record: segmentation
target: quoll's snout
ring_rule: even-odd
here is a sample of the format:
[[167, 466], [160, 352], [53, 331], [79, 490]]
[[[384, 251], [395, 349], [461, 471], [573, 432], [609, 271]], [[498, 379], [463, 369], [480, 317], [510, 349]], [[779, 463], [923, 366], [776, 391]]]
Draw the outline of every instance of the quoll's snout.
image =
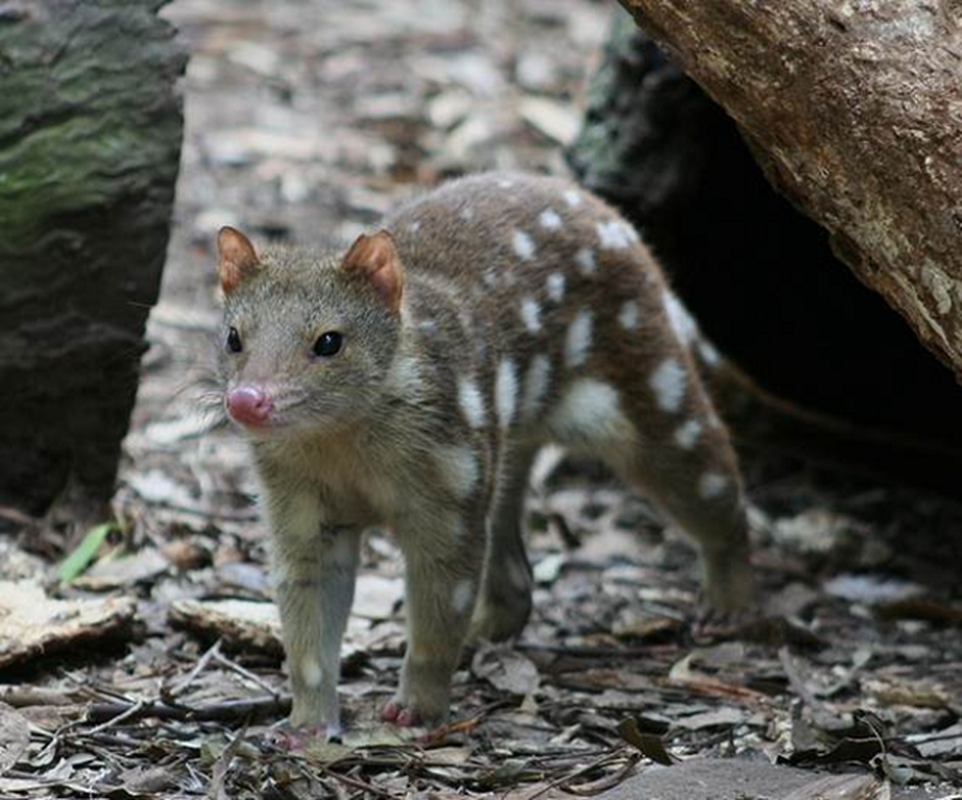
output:
[[268, 423], [273, 409], [273, 401], [271, 396], [261, 387], [250, 385], [242, 385], [231, 390], [226, 394], [225, 403], [228, 413], [233, 420], [241, 424], [249, 426], [262, 426]]

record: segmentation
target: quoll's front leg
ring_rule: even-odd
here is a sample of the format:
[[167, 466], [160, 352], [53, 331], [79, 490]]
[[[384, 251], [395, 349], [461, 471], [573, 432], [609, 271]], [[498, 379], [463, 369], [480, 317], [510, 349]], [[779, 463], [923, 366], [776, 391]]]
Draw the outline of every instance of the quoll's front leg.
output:
[[274, 583], [293, 694], [293, 705], [290, 722], [295, 728], [324, 729], [328, 736], [339, 735], [341, 729], [337, 693], [340, 665], [340, 649], [353, 599], [359, 557], [361, 530], [355, 527], [320, 524], [319, 519], [312, 535], [302, 529], [297, 536], [288, 529], [275, 530], [274, 547]]
[[406, 597], [408, 628], [408, 642], [398, 692], [384, 709], [383, 716], [403, 726], [430, 725], [444, 722], [449, 710], [451, 680], [466, 637], [480, 582], [485, 540], [483, 512], [456, 514], [442, 511], [436, 514], [425, 513], [398, 526], [397, 533], [406, 561]]

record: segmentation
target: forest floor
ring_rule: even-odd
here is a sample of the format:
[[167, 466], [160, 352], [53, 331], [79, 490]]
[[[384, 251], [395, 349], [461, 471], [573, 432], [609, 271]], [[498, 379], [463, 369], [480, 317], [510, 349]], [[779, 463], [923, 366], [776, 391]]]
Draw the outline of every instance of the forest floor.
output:
[[[876, 484], [767, 453], [742, 453], [766, 619], [720, 641], [698, 639], [691, 629], [698, 584], [693, 552], [645, 503], [599, 470], [549, 454], [538, 463], [528, 502], [529, 545], [537, 583], [534, 617], [518, 643], [470, 653], [455, 678], [452, 723], [421, 742], [379, 723], [378, 708], [396, 687], [404, 640], [401, 555], [389, 534], [371, 533], [347, 640], [341, 693], [348, 730], [343, 741], [286, 751], [274, 735], [290, 704], [266, 569], [265, 530], [254, 508], [251, 467], [237, 433], [201, 413], [201, 394], [209, 389], [218, 319], [213, 243], [219, 225], [236, 224], [259, 241], [348, 241], [399, 200], [450, 175], [497, 166], [566, 174], [562, 150], [578, 129], [584, 92], [616, 5], [588, 0], [401, 0], [342, 3], [335, 0], [177, 0], [162, 13], [177, 25], [191, 56], [185, 88], [187, 132], [163, 295], [151, 318], [144, 376], [115, 503], [124, 531], [95, 531], [57, 588], [58, 530], [25, 530], [20, 546], [0, 540], [0, 587], [22, 597], [23, 647], [0, 650], [0, 797], [385, 797], [489, 794], [529, 799], [636, 786], [624, 796], [765, 797], [962, 797], [962, 507], [934, 495]], [[726, 758], [739, 769], [702, 775], [654, 764]], [[753, 769], [775, 763], [787, 765], [763, 791], [748, 782]], [[669, 783], [646, 789], [646, 775]], [[826, 789], [825, 771], [843, 775]], [[26, 590], [39, 577], [47, 591]]]

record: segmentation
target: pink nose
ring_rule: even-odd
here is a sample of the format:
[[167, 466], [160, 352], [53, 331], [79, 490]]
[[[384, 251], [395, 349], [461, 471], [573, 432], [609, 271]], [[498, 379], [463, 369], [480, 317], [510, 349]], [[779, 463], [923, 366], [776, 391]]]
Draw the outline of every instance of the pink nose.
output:
[[244, 425], [257, 426], [263, 425], [268, 422], [273, 408], [272, 397], [259, 387], [248, 385], [243, 385], [231, 390], [226, 396], [226, 405], [229, 415], [236, 421]]

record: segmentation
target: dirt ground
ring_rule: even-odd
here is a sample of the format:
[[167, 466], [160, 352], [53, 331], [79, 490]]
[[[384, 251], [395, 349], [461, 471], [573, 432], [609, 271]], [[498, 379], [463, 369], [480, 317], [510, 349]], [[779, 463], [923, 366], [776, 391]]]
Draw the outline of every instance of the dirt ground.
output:
[[[342, 695], [348, 730], [343, 740], [289, 752], [275, 734], [290, 704], [265, 569], [265, 532], [253, 506], [251, 469], [237, 434], [202, 411], [211, 385], [217, 306], [211, 244], [220, 224], [236, 224], [260, 241], [348, 241], [399, 200], [448, 176], [495, 166], [565, 173], [562, 148], [578, 129], [583, 93], [616, 5], [588, 0], [263, 0], [177, 0], [162, 13], [177, 26], [192, 56], [184, 86], [187, 129], [172, 239], [161, 300], [151, 318], [143, 384], [125, 454], [116, 506], [125, 531], [102, 531], [66, 584], [56, 589], [58, 542], [52, 532], [30, 550], [0, 541], [0, 581], [42, 577], [50, 590], [22, 603], [39, 616], [57, 593], [68, 605], [50, 606], [45, 629], [61, 632], [22, 652], [0, 652], [0, 797], [386, 797], [488, 794], [524, 798], [599, 793], [659, 764], [707, 756], [782, 763], [865, 776], [877, 798], [903, 785], [922, 784], [930, 797], [962, 797], [962, 508], [944, 498], [823, 471], [771, 453], [742, 453], [767, 619], [718, 642], [694, 637], [691, 624], [698, 585], [693, 553], [646, 504], [596, 468], [546, 453], [533, 478], [527, 515], [537, 587], [535, 616], [519, 643], [472, 653], [456, 675], [452, 723], [420, 743], [378, 723], [377, 710], [396, 685], [403, 646], [402, 563], [391, 536], [374, 531], [365, 547], [364, 570], [346, 644]], [[759, 796], [720, 786], [705, 797]], [[828, 797], [767, 789], [766, 797]], [[24, 640], [42, 625], [25, 623]]]

